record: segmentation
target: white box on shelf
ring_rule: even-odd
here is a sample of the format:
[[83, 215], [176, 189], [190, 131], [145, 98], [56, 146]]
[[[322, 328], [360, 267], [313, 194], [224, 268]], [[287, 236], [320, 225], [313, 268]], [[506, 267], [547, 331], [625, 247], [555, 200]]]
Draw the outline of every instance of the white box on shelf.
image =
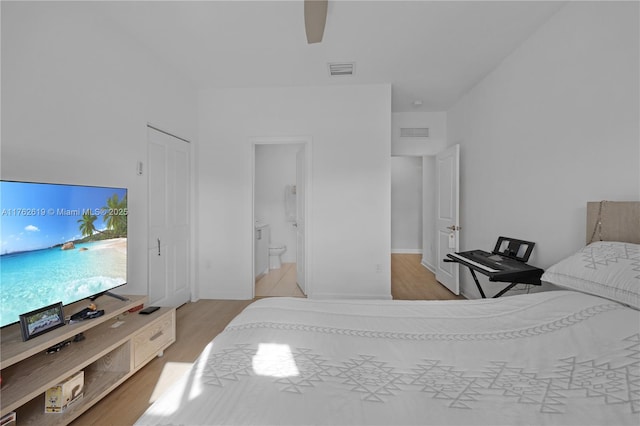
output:
[[78, 371], [78, 372], [57, 385], [50, 388], [45, 392], [45, 413], [62, 413], [74, 403], [82, 398], [83, 394], [84, 380], [84, 371]]

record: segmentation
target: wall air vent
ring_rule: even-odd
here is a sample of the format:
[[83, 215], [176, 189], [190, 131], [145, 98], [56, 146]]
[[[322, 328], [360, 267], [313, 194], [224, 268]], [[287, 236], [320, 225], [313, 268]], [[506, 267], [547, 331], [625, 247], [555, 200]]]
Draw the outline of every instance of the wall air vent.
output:
[[403, 137], [419, 137], [428, 138], [429, 136], [429, 128], [401, 128], [400, 131], [400, 136]]
[[354, 74], [355, 68], [355, 62], [344, 62], [342, 63], [328, 63], [329, 74], [332, 76], [350, 76]]

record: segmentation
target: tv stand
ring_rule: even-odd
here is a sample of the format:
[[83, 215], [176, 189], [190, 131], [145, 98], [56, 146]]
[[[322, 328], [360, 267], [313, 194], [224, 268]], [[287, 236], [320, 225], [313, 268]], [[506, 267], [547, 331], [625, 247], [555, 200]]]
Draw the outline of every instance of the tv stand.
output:
[[[127, 301], [105, 297], [99, 307], [105, 311], [104, 315], [94, 319], [66, 325], [26, 341], [22, 341], [19, 323], [0, 329], [0, 352], [1, 384], [0, 417], [14, 410], [17, 414], [17, 423], [43, 425], [68, 424], [108, 394], [163, 351], [175, 341], [175, 308], [162, 308], [151, 315], [140, 315], [127, 311], [147, 302], [146, 296], [129, 296]], [[46, 390], [81, 370], [85, 371], [83, 398], [61, 413], [44, 413], [44, 394]], [[80, 310], [87, 301], [82, 301], [65, 307], [66, 314]], [[47, 349], [65, 341], [71, 341], [61, 351], [46, 354]], [[84, 335], [84, 339], [73, 339], [80, 334]]]

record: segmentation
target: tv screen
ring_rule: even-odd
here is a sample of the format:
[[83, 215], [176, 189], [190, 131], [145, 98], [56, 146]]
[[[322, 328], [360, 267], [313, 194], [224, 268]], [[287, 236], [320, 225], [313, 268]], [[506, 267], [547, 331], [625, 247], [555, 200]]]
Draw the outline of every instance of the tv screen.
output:
[[119, 188], [6, 181], [0, 181], [0, 328], [19, 321], [19, 315], [59, 302], [66, 305], [104, 292], [125, 284], [127, 279], [127, 189]]

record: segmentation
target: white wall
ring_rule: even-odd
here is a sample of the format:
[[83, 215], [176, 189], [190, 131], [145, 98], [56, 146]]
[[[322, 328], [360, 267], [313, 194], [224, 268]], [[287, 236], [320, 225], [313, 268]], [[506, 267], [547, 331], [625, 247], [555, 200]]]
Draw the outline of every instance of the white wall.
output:
[[[435, 155], [447, 148], [447, 131], [446, 120], [447, 116], [446, 112], [423, 112], [416, 111], [412, 112], [401, 112], [392, 114], [392, 155], [397, 156], [416, 156]], [[421, 128], [425, 127], [429, 129], [429, 138], [415, 137], [400, 137], [401, 128]]]
[[281, 256], [281, 262], [293, 263], [296, 261], [296, 229], [293, 222], [287, 220], [285, 205], [285, 186], [296, 184], [296, 153], [304, 146], [300, 144], [256, 144], [255, 149], [255, 167], [254, 208], [256, 220], [259, 220], [270, 225], [270, 242], [284, 243], [288, 249]]
[[129, 214], [129, 285], [122, 290], [134, 294], [147, 294], [147, 192], [146, 177], [136, 175], [136, 161], [146, 159], [147, 122], [194, 141], [196, 137], [197, 102], [195, 89], [176, 72], [157, 60], [147, 50], [110, 23], [90, 13], [90, 6], [79, 2], [2, 2], [2, 121], [1, 176], [5, 179], [127, 187]]
[[[422, 212], [423, 216], [421, 225], [422, 233], [421, 240], [422, 264], [434, 272], [436, 263], [435, 244], [435, 235], [434, 231], [435, 223], [435, 155], [446, 149], [448, 141], [447, 134], [447, 112], [414, 111], [412, 112], [400, 112], [392, 114], [392, 156], [418, 156], [422, 158]], [[429, 127], [429, 138], [409, 138], [399, 136], [402, 127], [414, 128]]]
[[423, 211], [422, 200], [423, 179], [422, 172], [422, 157], [400, 157], [392, 156], [391, 162], [391, 253], [422, 253], [423, 238], [422, 231]]
[[253, 230], [251, 202], [251, 138], [282, 136], [308, 136], [312, 138], [311, 203], [307, 231], [312, 244], [309, 251], [308, 292], [309, 297], [363, 297], [390, 298], [390, 180], [391, 90], [390, 85], [362, 85], [354, 86], [208, 90], [201, 93], [199, 107], [199, 186], [198, 190], [200, 222], [198, 226], [199, 242], [198, 275], [201, 298], [230, 298], [245, 299], [250, 297], [254, 279], [251, 275]]
[[[586, 202], [597, 200], [640, 200], [639, 73], [639, 11], [637, 2], [569, 2], [448, 112], [448, 143], [461, 143], [461, 249], [492, 249], [498, 236], [503, 235], [537, 242], [530, 263], [545, 268], [578, 249], [585, 243]], [[478, 296], [467, 271], [461, 271], [463, 294]]]

